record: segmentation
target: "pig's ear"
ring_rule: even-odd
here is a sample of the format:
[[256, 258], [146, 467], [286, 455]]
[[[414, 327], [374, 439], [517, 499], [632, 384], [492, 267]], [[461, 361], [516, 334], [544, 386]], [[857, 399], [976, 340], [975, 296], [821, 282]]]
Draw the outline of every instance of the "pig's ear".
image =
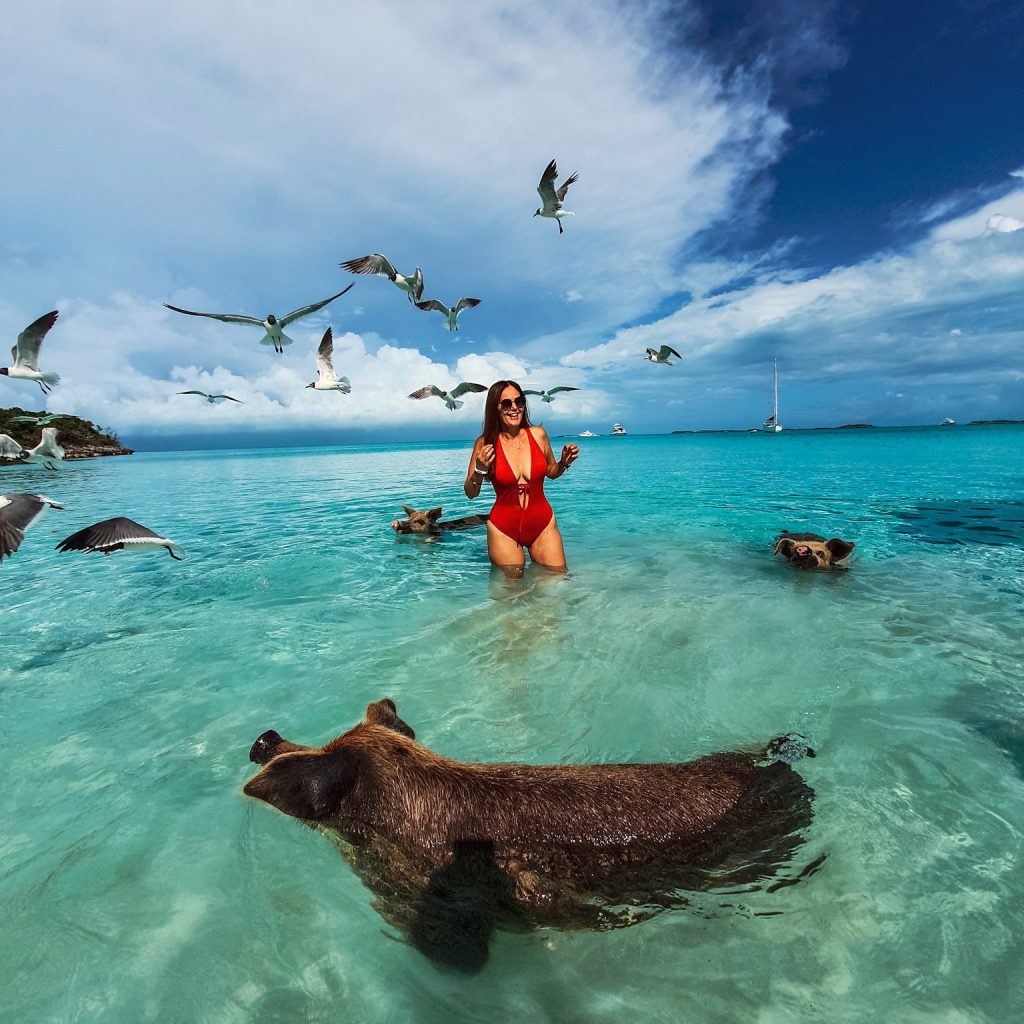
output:
[[837, 538], [832, 538], [826, 542], [826, 546], [830, 553], [832, 562], [839, 561], [847, 557], [855, 547], [854, 543], [845, 541]]
[[442, 511], [442, 507], [437, 507], [432, 509], [427, 512], [427, 517], [433, 522], [440, 518]]
[[336, 750], [329, 753], [285, 753], [274, 758], [243, 787], [245, 794], [265, 801], [284, 813], [299, 818], [316, 821], [330, 816], [339, 806], [354, 784], [357, 767], [352, 751]]
[[415, 514], [416, 510], [408, 506], [403, 504], [401, 507], [407, 516], [411, 517]]
[[397, 709], [395, 703], [388, 697], [367, 706], [364, 722], [368, 724], [382, 725], [410, 738], [415, 740], [415, 734], [412, 728], [397, 715]]
[[780, 554], [787, 558], [791, 556], [795, 547], [795, 541], [788, 537], [780, 537], [776, 543], [773, 554], [778, 555]]

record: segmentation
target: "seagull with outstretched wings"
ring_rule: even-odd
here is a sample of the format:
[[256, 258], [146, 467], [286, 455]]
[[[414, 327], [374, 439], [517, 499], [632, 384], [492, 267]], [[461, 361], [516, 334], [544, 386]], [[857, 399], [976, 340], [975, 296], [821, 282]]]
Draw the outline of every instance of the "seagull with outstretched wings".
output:
[[488, 390], [485, 386], [475, 383], [463, 382], [454, 387], [449, 393], [433, 385], [423, 387], [411, 393], [408, 397], [412, 399], [422, 399], [434, 396], [441, 398], [445, 403], [449, 410], [454, 411], [463, 406], [464, 402], [457, 400], [464, 394], [470, 392], [484, 392]]
[[263, 328], [265, 334], [260, 340], [261, 345], [273, 345], [276, 352], [283, 353], [283, 346], [293, 344], [293, 340], [283, 333], [284, 329], [298, 320], [320, 309], [343, 295], [352, 287], [354, 283], [338, 293], [318, 302], [300, 308], [279, 319], [273, 314], [268, 314], [265, 320], [260, 320], [254, 317], [236, 314], [220, 314], [191, 311], [165, 303], [166, 308], [187, 315], [205, 317], [228, 323], [250, 325]]
[[457, 318], [463, 309], [472, 308], [480, 304], [481, 300], [477, 298], [464, 297], [459, 299], [455, 306], [450, 308], [438, 300], [434, 299], [416, 302], [415, 304], [418, 309], [426, 311], [439, 311], [446, 319], [446, 326], [449, 331], [458, 331]]
[[31, 449], [26, 449], [22, 456], [25, 462], [38, 464], [51, 471], [57, 471], [57, 463], [63, 460], [65, 455], [65, 449], [57, 443], [57, 428], [51, 427], [44, 427], [41, 431], [41, 438], [39, 443]]
[[645, 359], [654, 363], [660, 363], [670, 365], [676, 365], [668, 356], [674, 356], [677, 358], [682, 358], [680, 354], [668, 345], [662, 345], [657, 351], [652, 348], [646, 348]]
[[68, 414], [45, 413], [40, 415], [32, 414], [17, 415], [10, 417], [9, 423], [27, 423], [34, 424], [41, 427], [63, 418], [69, 418]]
[[182, 395], [195, 395], [203, 397], [209, 404], [216, 404], [223, 401], [229, 401], [244, 405], [243, 401], [226, 394], [213, 394], [198, 390], [186, 390], [175, 394]]
[[96, 523], [79, 531], [60, 542], [56, 549], [61, 552], [76, 550], [88, 552], [99, 551], [107, 555], [115, 551], [143, 552], [164, 549], [176, 560], [184, 560], [172, 550], [181, 547], [170, 539], [163, 537], [144, 526], [128, 518], [118, 517]]
[[561, 223], [561, 219], [574, 213], [563, 209], [563, 203], [569, 187], [578, 180], [578, 175], [575, 171], [556, 189], [557, 172], [556, 161], [552, 158], [543, 173], [537, 190], [542, 200], [542, 207], [538, 208], [534, 215], [556, 219], [560, 235], [564, 230]]
[[351, 384], [347, 377], [338, 377], [333, 366], [333, 332], [329, 326], [322, 337], [318, 350], [316, 363], [318, 379], [305, 386], [309, 389], [324, 391], [334, 390], [346, 394], [351, 393]]
[[56, 309], [42, 316], [27, 327], [18, 335], [16, 343], [11, 350], [13, 364], [8, 367], [0, 367], [0, 374], [13, 379], [36, 381], [45, 395], [61, 380], [57, 373], [39, 371], [39, 353], [42, 342], [60, 315]]
[[369, 274], [388, 278], [399, 288], [406, 292], [410, 302], [418, 302], [422, 297], [424, 284], [422, 271], [418, 266], [412, 275], [407, 277], [399, 273], [391, 263], [383, 254], [375, 253], [344, 262], [340, 264], [342, 268], [354, 274]]
[[545, 390], [534, 390], [524, 389], [523, 393], [527, 395], [535, 395], [541, 397], [542, 401], [546, 403], [551, 403], [554, 399], [555, 393], [579, 390], [579, 387], [563, 386], [558, 386], [553, 388]]

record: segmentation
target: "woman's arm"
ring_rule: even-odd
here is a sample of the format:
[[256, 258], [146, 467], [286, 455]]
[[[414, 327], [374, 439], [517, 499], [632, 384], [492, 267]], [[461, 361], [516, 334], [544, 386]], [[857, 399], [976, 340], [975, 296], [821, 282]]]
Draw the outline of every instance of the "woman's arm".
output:
[[540, 436], [538, 440], [547, 462], [546, 476], [550, 479], [556, 479], [562, 475], [579, 456], [579, 447], [573, 443], [567, 444], [563, 447], [561, 457], [556, 461], [549, 438], [545, 430], [540, 427], [533, 428]]
[[464, 492], [468, 498], [473, 499], [479, 495], [483, 480], [489, 471], [496, 455], [493, 446], [484, 444], [484, 439], [481, 435], [476, 441], [471, 456], [464, 486]]

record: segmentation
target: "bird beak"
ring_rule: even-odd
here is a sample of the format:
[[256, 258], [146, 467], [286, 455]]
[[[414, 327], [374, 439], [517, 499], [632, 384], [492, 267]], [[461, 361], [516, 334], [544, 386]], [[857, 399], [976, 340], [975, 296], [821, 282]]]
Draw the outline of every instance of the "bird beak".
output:
[[306, 389], [314, 388], [315, 382], [309, 383], [311, 384], [306, 385]]

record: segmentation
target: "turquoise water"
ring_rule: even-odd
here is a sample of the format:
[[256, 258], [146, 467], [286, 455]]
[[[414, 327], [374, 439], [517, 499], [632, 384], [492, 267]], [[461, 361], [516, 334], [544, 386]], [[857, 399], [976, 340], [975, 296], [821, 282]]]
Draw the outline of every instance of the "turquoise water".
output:
[[[19, 552], [0, 566], [5, 628], [0, 639], [0, 703], [6, 767], [0, 839], [0, 962], [6, 983], [0, 1018], [17, 1022], [510, 1021], [1018, 1021], [1024, 1013], [1019, 970], [1024, 946], [1024, 618], [1024, 428], [948, 428], [581, 439], [580, 462], [547, 489], [562, 528], [571, 572], [562, 579], [531, 572], [517, 585], [491, 578], [481, 530], [429, 540], [395, 537], [388, 526], [403, 503], [459, 515], [488, 508], [461, 495], [468, 445], [160, 454], [65, 464], [57, 476], [21, 467], [2, 471], [2, 490], [40, 490], [68, 506], [34, 524]], [[497, 933], [488, 965], [474, 977], [443, 972], [396, 936], [370, 906], [370, 895], [327, 840], [243, 794], [249, 745], [266, 728], [318, 745], [359, 721], [366, 703], [389, 695], [425, 745], [455, 759], [545, 762], [681, 760], [799, 730], [820, 752], [798, 768], [818, 794], [805, 856], [828, 855], [817, 873], [794, 887], [699, 902], [616, 932]], [[56, 555], [55, 542], [85, 524], [124, 513], [181, 542], [187, 561], [156, 555]], [[770, 559], [771, 539], [782, 527], [856, 541], [849, 573], [801, 575]]]

